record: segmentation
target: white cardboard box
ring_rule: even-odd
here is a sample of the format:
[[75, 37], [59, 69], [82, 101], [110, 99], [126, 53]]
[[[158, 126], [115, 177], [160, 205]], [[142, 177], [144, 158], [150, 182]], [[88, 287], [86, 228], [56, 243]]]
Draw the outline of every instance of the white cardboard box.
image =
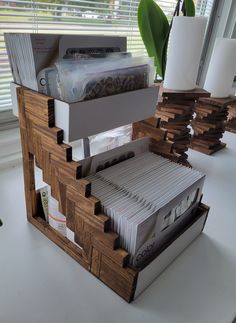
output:
[[[156, 107], [159, 87], [155, 86], [147, 88], [123, 93], [119, 94], [91, 100], [72, 103], [68, 103], [55, 99], [55, 126], [64, 130], [64, 142], [70, 142], [106, 131], [124, 125], [135, 122], [154, 116]], [[13, 114], [18, 117], [18, 107], [17, 102], [16, 89], [19, 85], [11, 83], [11, 91], [13, 106]]]
[[203, 229], [207, 218], [208, 213], [208, 209], [203, 209], [200, 211], [201, 206], [199, 209], [200, 212], [196, 215], [195, 221], [179, 234], [179, 236], [165, 249], [152, 261], [144, 268], [140, 271], [138, 275], [137, 284], [135, 292], [134, 299], [138, 297], [142, 293], [174, 260], [176, 258], [189, 246], [191, 242], [199, 236]]

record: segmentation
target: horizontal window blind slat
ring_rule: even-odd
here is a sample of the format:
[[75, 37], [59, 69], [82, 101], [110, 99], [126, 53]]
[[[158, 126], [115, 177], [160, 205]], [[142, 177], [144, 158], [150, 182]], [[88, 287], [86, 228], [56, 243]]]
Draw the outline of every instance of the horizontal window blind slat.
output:
[[5, 83], [1, 84], [0, 85], [0, 90], [9, 89], [10, 92], [10, 85]]
[[3, 60], [3, 63], [0, 58], [0, 62], [1, 70], [7, 67], [8, 67], [9, 72], [10, 71], [9, 64], [7, 61], [6, 64]]
[[[67, 26], [68, 25], [82, 25], [95, 26], [93, 25], [100, 26], [105, 26], [103, 27], [110, 26], [115, 26], [117, 25], [110, 23], [113, 21], [108, 19], [107, 24], [103, 23], [97, 23], [96, 20], [94, 19], [95, 21], [93, 22], [79, 22], [63, 21], [63, 25]], [[40, 24], [52, 25], [56, 25], [59, 23], [54, 21], [46, 21], [40, 20], [36, 23], [39, 25]], [[120, 24], [116, 26], [119, 27], [128, 27], [133, 26], [132, 24], [126, 25], [128, 24]], [[15, 21], [14, 19], [14, 23], [26, 23], [29, 21]], [[8, 28], [8, 26], [7, 25], [6, 25], [1, 28], [6, 29]], [[10, 29], [17, 29], [15, 28], [17, 27], [13, 28], [13, 26], [9, 26], [9, 30]], [[22, 27], [19, 29], [24, 29], [27, 27]], [[8, 21], [3, 21], [3, 23], [6, 23]], [[5, 48], [2, 46], [0, 46], [0, 48]], [[48, 29], [50, 29], [49, 27]]]
[[[3, 68], [5, 67], [1, 68], [0, 74], [1, 73], [11, 72], [11, 70], [8, 66], [8, 68]], [[2, 66], [2, 65], [1, 64], [1, 66]]]
[[0, 104], [0, 111], [5, 111], [13, 109], [12, 108], [12, 104], [10, 103], [11, 104], [7, 103], [9, 104]]
[[1, 99], [2, 101], [2, 99], [6, 99], [10, 100], [11, 98], [10, 91], [8, 92], [0, 91]]
[[10, 93], [10, 87], [8, 86], [5, 88], [0, 85], [0, 91], [1, 93], [6, 92], [3, 94]]
[[[111, 3], [105, 2], [92, 1], [82, 0], [83, 1], [77, 0], [70, 0], [70, 3], [78, 3], [78, 4], [82, 3], [81, 7], [85, 7], [89, 6], [90, 9], [93, 9], [93, 6], [95, 6], [103, 8], [103, 6], [109, 6], [110, 8], [117, 7], [117, 4], [110, 2]], [[50, 5], [52, 5], [53, 4], [49, 2], [25, 1], [13, 1], [15, 0], [4, 1], [4, 0], [0, 2], [2, 3], [6, 2], [7, 3], [20, 4], [18, 5], [23, 4], [31, 6], [33, 9], [34, 5], [35, 4], [36, 4], [35, 7], [43, 5], [45, 6]], [[135, 0], [131, 1], [127, 0], [128, 1], [122, 1], [121, 7], [124, 8], [128, 9], [132, 6], [138, 6], [139, 0], [133, 1]], [[62, 2], [58, 2], [58, 5], [62, 4], [60, 3]], [[68, 4], [69, 7], [72, 4]], [[92, 7], [90, 6], [88, 5], [92, 5]]]
[[[0, 79], [0, 84], [8, 84], [12, 79], [12, 74], [10, 77], [6, 78], [4, 76], [4, 79]], [[5, 82], [8, 81], [8, 83]]]
[[6, 104], [10, 104], [11, 103], [11, 99], [1, 99], [0, 104], [2, 106], [4, 106]]
[[[49, 12], [47, 13], [54, 12], [60, 12], [64, 14], [67, 13], [72, 13], [74, 9], [78, 11], [74, 11], [74, 14], [82, 14], [86, 13], [86, 9], [87, 9], [91, 10], [91, 7], [87, 6], [79, 7], [79, 6], [63, 4], [58, 4], [52, 3], [48, 4], [48, 8], [45, 9], [45, 4], [46, 3], [42, 4], [42, 8], [38, 6], [37, 8], [30, 8], [32, 7], [26, 8], [21, 8], [14, 7], [14, 8], [10, 6], [8, 7], [4, 6], [0, 6], [0, 9], [19, 11], [23, 11], [28, 12], [26, 11], [35, 12]], [[92, 13], [99, 15], [107, 15], [107, 13], [114, 13], [125, 14], [125, 12], [127, 17], [130, 13], [130, 10], [126, 9], [118, 9], [105, 8], [93, 7], [91, 12]], [[55, 8], [53, 7], [60, 8], [61, 9], [49, 9], [49, 6], [50, 7]], [[71, 8], [73, 10], [64, 10], [65, 8], [67, 9]], [[134, 13], [133, 16], [135, 17]]]
[[1, 78], [9, 78], [13, 76], [9, 73], [7, 74], [2, 73], [4, 74], [1, 73], [1, 70], [0, 72]]
[[[127, 29], [122, 30], [122, 29], [115, 28], [113, 29], [93, 27], [92, 26], [87, 28], [79, 27], [79, 25], [76, 26], [76, 25], [69, 27], [68, 25], [65, 31], [65, 26], [55, 27], [54, 28], [52, 24], [50, 27], [50, 28], [46, 26], [40, 26], [40, 22], [38, 25], [38, 30], [43, 33], [47, 32], [49, 33], [58, 31], [59, 33], [63, 33], [68, 34], [68, 32], [72, 32], [72, 34], [74, 30], [74, 34], [79, 31], [80, 32], [89, 33], [87, 32], [95, 31], [106, 32], [111, 34], [115, 32], [117, 33], [122, 32], [122, 36], [125, 35], [129, 34], [128, 33]], [[27, 31], [28, 33], [29, 29], [28, 27], [22, 27], [19, 29], [16, 28], [18, 27], [9, 26], [11, 27], [6, 27], [2, 29], [9, 30], [9, 32], [22, 30], [23, 32]], [[109, 26], [113, 27], [115, 26], [107, 25], [105, 25], [109, 27]], [[126, 26], [122, 26], [123, 28], [128, 27]], [[33, 32], [33, 30], [30, 31]], [[126, 32], [127, 30], [127, 34]]]
[[[50, 22], [47, 20], [52, 19], [54, 19], [53, 20], [57, 18], [61, 20], [61, 21], [69, 19], [70, 20], [75, 20], [79, 21], [77, 23], [80, 24], [84, 23], [83, 21], [89, 20], [88, 18], [84, 17], [78, 17], [80, 18], [73, 16], [67, 16], [53, 15], [54, 16], [48, 15], [38, 15], [38, 20], [45, 19], [45, 21]], [[135, 20], [133, 19], [119, 19], [119, 17], [114, 21], [114, 18], [110, 17], [112, 18], [97, 18], [98, 20], [105, 21], [114, 22], [115, 25], [116, 24], [120, 25], [121, 22], [132, 22], [135, 27]], [[13, 14], [9, 15], [3, 14], [3, 16], [12, 17], [14, 17], [14, 21], [15, 21], [15, 17], [31, 17], [31, 14]], [[52, 22], [49, 23], [59, 23], [54, 21]], [[70, 23], [76, 23], [75, 21], [74, 21]], [[64, 23], [69, 23], [65, 21]]]

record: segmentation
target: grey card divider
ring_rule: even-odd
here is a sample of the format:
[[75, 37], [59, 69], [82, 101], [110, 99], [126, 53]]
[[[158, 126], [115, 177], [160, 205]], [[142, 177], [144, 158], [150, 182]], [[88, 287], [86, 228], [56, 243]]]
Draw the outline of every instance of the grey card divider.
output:
[[[154, 116], [157, 102], [159, 87], [157, 86], [152, 86], [147, 88], [142, 89], [109, 96], [91, 100], [72, 103], [68, 103], [55, 99], [55, 126], [64, 130], [64, 142], [67, 143], [106, 131], [113, 129], [117, 127], [142, 120]], [[17, 84], [11, 83], [11, 91], [13, 103], [13, 114], [18, 116], [16, 92]]]

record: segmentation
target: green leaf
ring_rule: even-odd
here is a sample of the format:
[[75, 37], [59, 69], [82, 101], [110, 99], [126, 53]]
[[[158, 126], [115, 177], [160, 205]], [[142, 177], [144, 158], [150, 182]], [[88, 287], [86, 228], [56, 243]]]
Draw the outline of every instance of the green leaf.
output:
[[167, 18], [161, 8], [152, 0], [141, 0], [139, 4], [138, 11], [138, 24], [141, 36], [145, 45], [147, 52], [150, 57], [154, 57], [156, 69], [157, 73], [162, 77], [164, 76], [164, 72], [165, 66], [162, 66], [162, 61], [166, 62], [166, 54], [165, 43], [167, 36], [168, 38], [169, 24]]
[[186, 12], [186, 16], [190, 16], [194, 17], [195, 15], [195, 8], [194, 1], [192, 0], [184, 0], [184, 4]]

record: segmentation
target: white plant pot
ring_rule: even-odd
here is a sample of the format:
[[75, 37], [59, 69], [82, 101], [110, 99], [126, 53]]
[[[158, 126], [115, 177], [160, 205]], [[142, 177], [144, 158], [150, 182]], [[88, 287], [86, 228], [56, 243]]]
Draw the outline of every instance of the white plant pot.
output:
[[233, 80], [236, 73], [236, 39], [217, 38], [215, 43], [211, 58], [206, 77], [204, 88], [205, 89], [210, 92], [212, 97], [221, 98], [229, 97], [232, 93]]
[[196, 83], [200, 61], [206, 27], [207, 21], [207, 17], [194, 17], [178, 16], [173, 18], [173, 23], [171, 31], [168, 51], [167, 56], [167, 62], [164, 81], [164, 88], [175, 90], [191, 90], [196, 87]]

